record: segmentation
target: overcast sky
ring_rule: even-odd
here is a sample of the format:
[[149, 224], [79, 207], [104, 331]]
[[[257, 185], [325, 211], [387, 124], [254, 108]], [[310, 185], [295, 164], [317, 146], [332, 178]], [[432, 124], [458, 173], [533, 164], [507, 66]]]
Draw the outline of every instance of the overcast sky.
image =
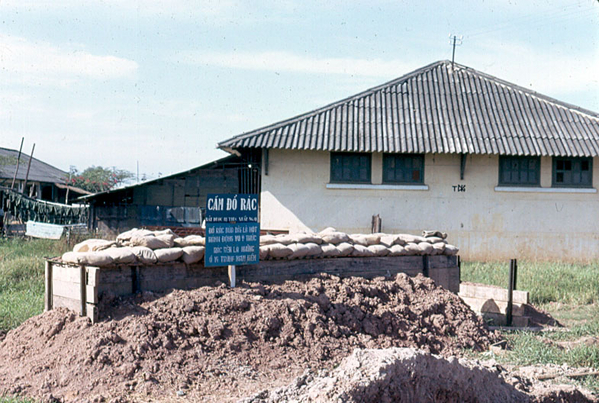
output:
[[558, 99], [599, 112], [599, 3], [595, 0], [484, 0], [470, 1], [396, 0], [340, 1], [284, 0], [278, 1], [194, 0], [0, 0], [0, 147], [17, 149], [23, 136], [27, 154], [36, 142], [35, 157], [67, 171], [72, 164], [81, 170], [92, 165], [111, 166], [136, 172], [136, 163], [149, 178], [189, 169], [226, 155], [215, 147], [219, 141], [311, 110], [385, 82], [436, 61], [451, 58], [450, 33], [464, 37], [455, 54], [457, 62]]

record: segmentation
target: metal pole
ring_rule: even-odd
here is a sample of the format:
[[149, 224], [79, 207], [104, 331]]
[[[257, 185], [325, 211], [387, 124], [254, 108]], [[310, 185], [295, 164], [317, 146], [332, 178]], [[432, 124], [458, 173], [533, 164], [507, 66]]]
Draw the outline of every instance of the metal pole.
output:
[[517, 290], [517, 276], [518, 268], [517, 261], [518, 260], [514, 259], [514, 268], [513, 285], [513, 289], [516, 290]]
[[506, 325], [511, 327], [512, 323], [512, 318], [513, 296], [513, 291], [515, 282], [514, 278], [515, 270], [515, 264], [516, 260], [511, 258], [510, 262], [509, 275], [508, 296], [508, 300], [506, 310]]
[[20, 158], [22, 150], [23, 143], [24, 141], [24, 137], [22, 137], [22, 139], [18, 155], [16, 168], [15, 171], [11, 185], [11, 190], [13, 189], [16, 179], [18, 170], [19, 168]]
[[35, 142], [33, 145], [31, 154], [29, 158], [27, 171], [26, 174], [25, 181], [23, 189], [23, 194], [26, 194], [27, 184], [28, 180], [28, 176], [30, 171], [31, 160], [32, 160], [35, 147]]
[[455, 57], [456, 39], [457, 39], [455, 35], [453, 37], [452, 46], [453, 44], [452, 55], [452, 72], [454, 69], [454, 61]]
[[236, 284], [236, 266], [234, 265], [229, 265], [228, 267], [228, 271], [230, 282], [230, 284], [231, 288], [235, 288]]

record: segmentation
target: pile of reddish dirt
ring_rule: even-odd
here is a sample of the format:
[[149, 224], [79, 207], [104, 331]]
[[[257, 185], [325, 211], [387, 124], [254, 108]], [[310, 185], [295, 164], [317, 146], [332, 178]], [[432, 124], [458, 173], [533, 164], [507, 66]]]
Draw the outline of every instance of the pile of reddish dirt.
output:
[[306, 282], [290, 281], [280, 285], [241, 284], [238, 288], [206, 287], [191, 291], [175, 291], [166, 295], [145, 294], [130, 299], [115, 301], [111, 317], [95, 325], [67, 310], [54, 310], [28, 320], [20, 327], [8, 333], [0, 345], [0, 392], [68, 401], [146, 401], [150, 398], [186, 397], [194, 401], [230, 401], [265, 389], [284, 385], [308, 368], [331, 368], [357, 348], [417, 347], [429, 352], [447, 355], [458, 353], [460, 348], [484, 349], [498, 337], [489, 332], [479, 318], [455, 295], [434, 285], [433, 281], [421, 276], [414, 278], [401, 274], [392, 280], [352, 278], [343, 279], [324, 275]]

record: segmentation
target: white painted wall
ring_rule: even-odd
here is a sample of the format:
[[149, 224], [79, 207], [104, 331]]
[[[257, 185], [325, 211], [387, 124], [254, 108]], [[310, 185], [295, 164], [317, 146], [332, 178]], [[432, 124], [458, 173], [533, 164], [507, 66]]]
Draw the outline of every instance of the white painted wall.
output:
[[[588, 261], [599, 257], [599, 196], [595, 189], [586, 189], [581, 192], [551, 188], [551, 158], [541, 158], [541, 189], [526, 191], [501, 191], [497, 189], [498, 173], [498, 155], [472, 155], [467, 157], [464, 181], [460, 179], [460, 155], [425, 155], [425, 190], [409, 190], [380, 185], [382, 178], [382, 154], [372, 154], [372, 185], [365, 188], [340, 189], [329, 186], [330, 159], [329, 152], [280, 150], [269, 150], [268, 176], [262, 169], [261, 224], [263, 229], [306, 230], [318, 231], [330, 226], [349, 233], [369, 232], [373, 214], [381, 215], [384, 232], [420, 234], [422, 230], [437, 229], [449, 233], [448, 241], [461, 248], [460, 255], [466, 260], [504, 260], [510, 258], [571, 261]], [[599, 163], [593, 163], [594, 183], [599, 179]], [[465, 185], [464, 193], [453, 189], [456, 185]]]

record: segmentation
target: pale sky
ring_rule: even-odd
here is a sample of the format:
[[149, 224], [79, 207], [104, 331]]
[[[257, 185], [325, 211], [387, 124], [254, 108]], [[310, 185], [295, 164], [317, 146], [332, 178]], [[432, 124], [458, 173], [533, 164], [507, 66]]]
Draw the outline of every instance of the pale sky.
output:
[[324, 1], [302, 0], [261, 1], [209, 0], [0, 0], [0, 147], [18, 149], [21, 137], [25, 137], [24, 151], [28, 153], [36, 142], [35, 157], [68, 171], [71, 164], [82, 170], [92, 165], [111, 166], [136, 172], [136, 163], [149, 178], [189, 169], [227, 155], [215, 148], [219, 141], [311, 110], [401, 76], [433, 62], [452, 58], [448, 34], [463, 35], [462, 45], [456, 48], [456, 62], [572, 104], [599, 112], [599, 2], [595, 0], [490, 0], [468, 1], [414, 0]]

